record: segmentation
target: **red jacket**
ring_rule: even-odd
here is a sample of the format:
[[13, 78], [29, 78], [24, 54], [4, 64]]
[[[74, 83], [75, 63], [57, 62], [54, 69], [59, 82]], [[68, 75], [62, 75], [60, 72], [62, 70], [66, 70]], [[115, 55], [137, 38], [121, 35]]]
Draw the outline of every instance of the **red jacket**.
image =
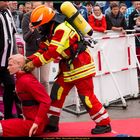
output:
[[88, 22], [91, 26], [93, 29], [94, 30], [100, 32], [104, 32], [107, 28], [106, 20], [104, 16], [103, 15], [101, 20], [96, 19], [92, 14], [88, 17]]
[[49, 109], [51, 102], [51, 100], [48, 94], [47, 94], [45, 89], [42, 84], [41, 85], [38, 81], [32, 74], [28, 73], [19, 73], [17, 74], [16, 87], [16, 93], [18, 94], [19, 98], [23, 104], [24, 101], [25, 102], [33, 101], [37, 104], [35, 105], [26, 106], [22, 105], [23, 116], [24, 115], [26, 119], [27, 120], [31, 120], [35, 123], [39, 125], [42, 123], [45, 123], [47, 119], [47, 113]]

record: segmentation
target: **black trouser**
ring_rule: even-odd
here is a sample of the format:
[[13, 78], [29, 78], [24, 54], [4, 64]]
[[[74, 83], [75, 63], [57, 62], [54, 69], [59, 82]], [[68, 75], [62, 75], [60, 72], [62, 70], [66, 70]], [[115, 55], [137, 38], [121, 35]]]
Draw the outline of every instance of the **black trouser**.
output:
[[11, 74], [10, 76], [8, 69], [7, 71], [7, 68], [0, 68], [0, 81], [3, 83], [4, 87], [3, 101], [4, 105], [4, 117], [5, 119], [12, 118], [12, 110], [14, 101], [15, 91], [15, 83], [14, 78]]

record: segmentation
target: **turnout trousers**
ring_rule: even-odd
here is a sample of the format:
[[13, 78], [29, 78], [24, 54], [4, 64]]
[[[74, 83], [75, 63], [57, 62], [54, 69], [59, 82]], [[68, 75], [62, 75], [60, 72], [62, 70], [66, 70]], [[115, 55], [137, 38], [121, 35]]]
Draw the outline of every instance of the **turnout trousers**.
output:
[[63, 76], [61, 75], [59, 75], [57, 79], [53, 85], [50, 97], [51, 97], [52, 101], [51, 106], [49, 112], [50, 115], [53, 116], [58, 116], [59, 118], [61, 111], [62, 107], [66, 97], [71, 89], [75, 86], [76, 86], [78, 94], [82, 102], [85, 107], [91, 118], [96, 124], [97, 125], [106, 125], [110, 123], [110, 119], [106, 110], [97, 98], [95, 94], [94, 93], [93, 77], [92, 76], [77, 80], [77, 81], [68, 82], [64, 82]]

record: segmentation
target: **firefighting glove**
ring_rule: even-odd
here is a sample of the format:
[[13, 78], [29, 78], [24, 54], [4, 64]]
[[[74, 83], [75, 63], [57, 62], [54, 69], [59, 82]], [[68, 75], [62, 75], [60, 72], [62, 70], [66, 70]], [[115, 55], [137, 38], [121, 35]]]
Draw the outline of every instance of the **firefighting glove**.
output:
[[23, 70], [27, 73], [29, 73], [33, 71], [35, 67], [32, 61], [31, 61], [27, 63], [23, 66]]
[[26, 64], [31, 61], [30, 59], [26, 58], [25, 60], [25, 64]]

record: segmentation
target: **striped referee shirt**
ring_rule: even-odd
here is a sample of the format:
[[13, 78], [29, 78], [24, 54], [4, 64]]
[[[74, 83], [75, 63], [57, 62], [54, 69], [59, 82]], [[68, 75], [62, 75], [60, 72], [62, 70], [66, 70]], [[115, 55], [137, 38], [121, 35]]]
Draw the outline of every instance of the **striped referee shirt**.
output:
[[0, 67], [7, 67], [8, 65], [8, 59], [11, 54], [13, 54], [13, 50], [15, 47], [15, 38], [14, 34], [16, 33], [16, 30], [13, 18], [9, 9], [3, 9], [5, 10], [0, 10]]

